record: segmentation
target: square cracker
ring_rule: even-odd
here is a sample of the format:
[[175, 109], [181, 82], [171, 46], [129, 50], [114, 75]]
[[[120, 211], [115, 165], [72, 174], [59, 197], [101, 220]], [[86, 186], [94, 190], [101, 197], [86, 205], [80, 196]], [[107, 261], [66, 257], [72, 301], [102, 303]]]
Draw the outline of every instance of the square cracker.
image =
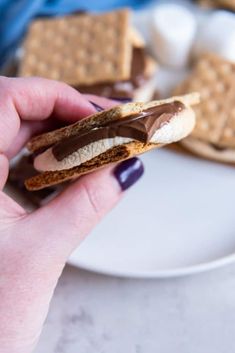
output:
[[226, 8], [231, 10], [235, 10], [235, 0], [199, 0], [199, 2], [202, 6], [209, 7], [217, 7]]
[[222, 147], [235, 147], [235, 102], [234, 98], [235, 86], [235, 63], [227, 61], [220, 57], [213, 54], [206, 54], [197, 61], [192, 74], [188, 79], [179, 85], [175, 91], [176, 94], [182, 94], [185, 92], [192, 90], [198, 91], [201, 95], [201, 102], [195, 109], [197, 120], [196, 126], [191, 135], [192, 136], [207, 142], [215, 144]]
[[24, 54], [19, 72], [20, 76], [40, 76], [52, 79], [57, 79], [72, 85], [89, 85], [105, 81], [110, 82], [128, 79], [130, 75], [130, 69], [132, 50], [129, 32], [129, 9], [123, 9], [116, 11], [97, 15], [93, 14], [76, 15], [47, 19], [42, 19], [34, 21], [30, 27], [24, 45]]
[[235, 10], [235, 0], [217, 0], [218, 5], [232, 10]]

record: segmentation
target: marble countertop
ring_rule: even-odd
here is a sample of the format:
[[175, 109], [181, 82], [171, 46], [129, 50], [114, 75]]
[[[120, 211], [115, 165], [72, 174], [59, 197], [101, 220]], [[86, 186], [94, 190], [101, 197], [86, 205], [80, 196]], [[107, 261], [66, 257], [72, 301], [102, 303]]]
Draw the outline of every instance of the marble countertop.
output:
[[137, 280], [116, 278], [91, 273], [67, 266], [64, 271], [55, 293], [45, 327], [39, 344], [36, 353], [118, 353], [122, 352], [135, 353], [230, 353], [235, 351], [235, 264], [218, 270], [194, 276], [173, 279], [159, 280]]

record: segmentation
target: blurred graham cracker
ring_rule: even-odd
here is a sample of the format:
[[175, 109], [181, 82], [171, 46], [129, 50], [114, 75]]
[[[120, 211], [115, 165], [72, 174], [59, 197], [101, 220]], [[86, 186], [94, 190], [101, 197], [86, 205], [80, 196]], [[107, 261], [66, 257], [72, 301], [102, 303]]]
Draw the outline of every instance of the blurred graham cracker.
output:
[[223, 147], [235, 147], [235, 68], [235, 64], [213, 54], [206, 54], [199, 59], [194, 68], [192, 75], [177, 87], [174, 93], [177, 94], [182, 94], [189, 91], [198, 91], [201, 95], [201, 103], [195, 107], [195, 109], [197, 120], [196, 126], [191, 135], [192, 136], [201, 140]]
[[217, 5], [216, 2], [217, 1], [211, 0], [200, 0], [198, 1], [201, 6], [207, 8], [215, 7]]
[[218, 5], [219, 5], [226, 8], [233, 10], [235, 10], [235, 0], [217, 0]]
[[207, 7], [217, 7], [226, 8], [231, 10], [235, 10], [235, 0], [199, 0], [199, 2], [202, 6]]
[[42, 19], [34, 21], [30, 27], [24, 45], [24, 54], [19, 72], [20, 76], [40, 76], [52, 79], [57, 79], [72, 85], [90, 85], [103, 81], [110, 82], [128, 79], [130, 74], [130, 69], [132, 50], [132, 44], [130, 39], [129, 22], [129, 17], [130, 13], [128, 9], [123, 9], [117, 11], [96, 15], [92, 14], [75, 15], [49, 19]]

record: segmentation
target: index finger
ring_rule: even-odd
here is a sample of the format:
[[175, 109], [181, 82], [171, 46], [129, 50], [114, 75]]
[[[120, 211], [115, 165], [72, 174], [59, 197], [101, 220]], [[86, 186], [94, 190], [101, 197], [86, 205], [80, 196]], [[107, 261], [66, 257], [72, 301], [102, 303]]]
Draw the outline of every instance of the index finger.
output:
[[73, 122], [81, 118], [94, 113], [96, 111], [93, 105], [77, 91], [71, 87], [63, 83], [42, 78], [10, 78], [0, 77], [0, 152], [6, 152], [19, 132], [20, 126], [20, 119], [25, 120], [37, 121], [46, 119], [53, 114], [65, 121]]

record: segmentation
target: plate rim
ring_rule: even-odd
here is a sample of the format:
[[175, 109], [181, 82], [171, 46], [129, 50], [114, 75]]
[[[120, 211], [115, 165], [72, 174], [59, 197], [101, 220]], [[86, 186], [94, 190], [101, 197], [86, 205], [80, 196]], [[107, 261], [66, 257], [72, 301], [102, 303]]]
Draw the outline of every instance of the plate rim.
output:
[[67, 264], [85, 270], [99, 274], [110, 276], [123, 277], [121, 278], [150, 279], [155, 279], [174, 278], [197, 274], [205, 272], [214, 270], [221, 267], [231, 264], [235, 262], [235, 253], [217, 259], [212, 261], [197, 264], [197, 265], [178, 267], [178, 268], [162, 270], [150, 271], [137, 271], [129, 270], [131, 271], [114, 270], [108, 269], [102, 266], [98, 266], [92, 265], [84, 261], [79, 260], [77, 261], [71, 258], [68, 259]]

